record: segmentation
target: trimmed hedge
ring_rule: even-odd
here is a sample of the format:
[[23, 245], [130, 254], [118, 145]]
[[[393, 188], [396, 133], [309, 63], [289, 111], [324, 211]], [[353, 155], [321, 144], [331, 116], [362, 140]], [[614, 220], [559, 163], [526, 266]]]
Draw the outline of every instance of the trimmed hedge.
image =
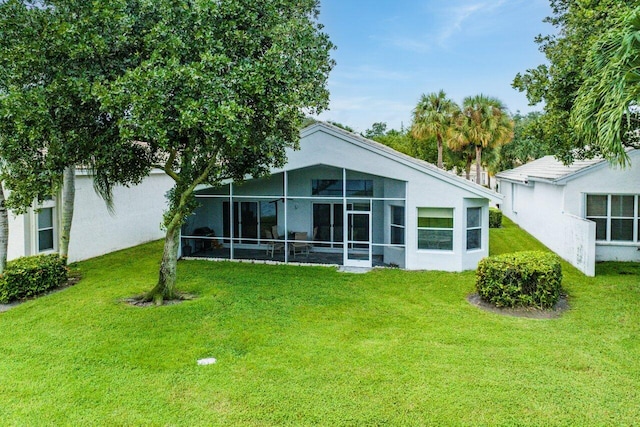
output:
[[558, 301], [561, 291], [562, 271], [559, 257], [553, 253], [538, 251], [527, 251], [506, 254], [484, 258], [478, 265], [476, 273], [476, 289], [482, 299], [499, 307], [524, 307], [551, 308]]
[[501, 210], [498, 209], [490, 206], [489, 211], [489, 227], [492, 228], [501, 228], [502, 226], [502, 215], [503, 217]]
[[15, 300], [27, 298], [42, 294], [50, 290], [58, 287], [66, 282], [68, 278], [68, 271], [66, 265], [66, 259], [61, 257], [56, 254], [50, 254], [18, 258], [7, 263], [6, 267], [2, 275], [0, 275], [0, 303], [7, 303]]

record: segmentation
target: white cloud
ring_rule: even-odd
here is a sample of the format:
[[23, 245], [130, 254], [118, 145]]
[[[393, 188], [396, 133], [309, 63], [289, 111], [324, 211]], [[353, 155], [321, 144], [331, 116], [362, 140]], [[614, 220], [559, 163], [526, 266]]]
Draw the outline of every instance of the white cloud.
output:
[[[453, 5], [449, 4], [443, 8], [437, 7], [437, 10], [428, 10], [423, 13], [437, 15], [437, 19], [433, 20], [439, 24], [432, 31], [414, 36], [398, 35], [395, 34], [388, 37], [375, 37], [384, 43], [406, 51], [421, 53], [426, 53], [430, 51], [435, 47], [446, 47], [448, 41], [464, 30], [464, 27], [475, 19], [483, 19], [483, 24], [492, 19], [490, 15], [495, 15], [498, 9], [507, 4], [507, 0], [499, 0], [479, 1], [476, 0], [472, 1], [465, 1], [460, 4]], [[511, 0], [512, 7], [514, 0]]]

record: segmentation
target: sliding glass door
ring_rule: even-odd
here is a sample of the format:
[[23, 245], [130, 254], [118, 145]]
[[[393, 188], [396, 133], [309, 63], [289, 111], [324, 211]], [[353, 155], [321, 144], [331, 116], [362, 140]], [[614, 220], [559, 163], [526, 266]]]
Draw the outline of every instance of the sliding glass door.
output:
[[317, 230], [314, 246], [319, 247], [342, 248], [343, 236], [343, 205], [340, 203], [313, 203], [313, 228]]

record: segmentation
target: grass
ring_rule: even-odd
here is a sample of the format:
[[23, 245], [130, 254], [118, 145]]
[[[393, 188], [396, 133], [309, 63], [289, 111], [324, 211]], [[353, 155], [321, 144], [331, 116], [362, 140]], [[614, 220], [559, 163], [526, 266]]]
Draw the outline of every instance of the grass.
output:
[[[0, 315], [0, 417], [3, 425], [543, 425], [634, 425], [640, 418], [640, 279], [640, 264], [610, 263], [598, 265], [597, 278], [587, 278], [566, 264], [563, 286], [569, 292], [571, 309], [558, 319], [542, 320], [506, 317], [477, 309], [464, 300], [474, 289], [474, 273], [414, 272], [380, 269], [364, 275], [338, 273], [331, 268], [258, 265], [196, 261], [179, 263], [180, 288], [199, 297], [177, 305], [154, 308], [131, 307], [119, 301], [152, 287], [162, 248], [157, 242], [77, 264], [85, 278], [76, 286], [23, 304]], [[491, 231], [491, 253], [545, 248], [506, 219], [504, 228]], [[216, 365], [196, 366], [197, 358], [217, 357]]]

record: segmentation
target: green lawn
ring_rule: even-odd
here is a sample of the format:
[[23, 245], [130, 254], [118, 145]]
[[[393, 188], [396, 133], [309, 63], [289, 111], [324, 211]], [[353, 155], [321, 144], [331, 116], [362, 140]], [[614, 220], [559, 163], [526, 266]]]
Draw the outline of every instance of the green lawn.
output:
[[[330, 268], [259, 265], [194, 261], [179, 263], [180, 289], [198, 295], [195, 300], [157, 308], [134, 308], [118, 301], [152, 287], [162, 247], [158, 242], [79, 263], [84, 279], [75, 287], [23, 304], [0, 315], [0, 419], [3, 425], [459, 425], [635, 425], [640, 419], [640, 264], [609, 263], [598, 265], [598, 278], [587, 278], [565, 264], [564, 286], [570, 296], [571, 309], [558, 319], [542, 320], [506, 317], [477, 309], [464, 298], [474, 290], [474, 273], [412, 272], [388, 269], [362, 275], [339, 273]], [[543, 247], [507, 220], [505, 228], [491, 231], [492, 253]], [[216, 365], [196, 366], [197, 358], [217, 357]]]

